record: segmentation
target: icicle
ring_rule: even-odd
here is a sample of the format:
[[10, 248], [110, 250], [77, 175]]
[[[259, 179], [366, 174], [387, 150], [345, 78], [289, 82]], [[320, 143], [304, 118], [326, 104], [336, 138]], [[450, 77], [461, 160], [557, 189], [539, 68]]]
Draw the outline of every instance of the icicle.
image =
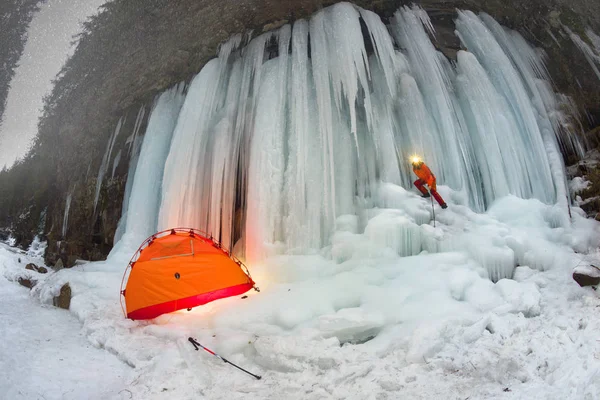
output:
[[242, 63], [238, 60], [234, 65], [230, 74], [223, 118], [214, 127], [214, 140], [211, 157], [212, 161], [212, 170], [209, 183], [211, 189], [210, 197], [207, 201], [209, 205], [209, 230], [212, 235], [227, 244], [232, 240], [231, 225], [236, 218], [241, 219], [240, 213], [237, 209], [235, 215], [230, 214], [235, 205], [223, 207], [225, 201], [224, 196], [225, 178], [232, 175], [232, 168], [234, 172], [238, 165], [233, 164], [230, 158], [234, 152], [232, 140], [234, 129], [232, 122], [237, 111], [237, 104], [239, 97], [239, 91], [241, 79], [241, 72]]
[[65, 205], [65, 209], [63, 218], [62, 235], [63, 240], [66, 236], [66, 234], [68, 226], [68, 220], [71, 206], [73, 191], [69, 192], [66, 198]]
[[120, 162], [122, 153], [122, 150], [119, 150], [113, 161], [111, 177], [111, 179], [114, 179], [114, 176], [117, 168]]
[[139, 159], [133, 179], [132, 194], [129, 200], [129, 208], [126, 235], [132, 235], [135, 243], [142, 241], [157, 229], [157, 215], [160, 202], [161, 184], [163, 180], [164, 165], [170, 146], [172, 136], [184, 98], [183, 95], [184, 85], [181, 84], [160, 95], [149, 119], [148, 127], [144, 136]]
[[416, 7], [412, 9], [404, 7], [394, 15], [392, 23], [392, 32], [401, 46], [407, 49], [408, 57], [417, 82], [422, 94], [425, 107], [426, 119], [435, 123], [424, 129], [427, 135], [433, 135], [432, 140], [424, 140], [412, 131], [405, 131], [409, 138], [409, 144], [423, 143], [423, 149], [408, 148], [405, 151], [412, 155], [416, 150], [421, 150], [427, 164], [435, 170], [439, 180], [456, 189], [465, 188], [470, 193], [471, 205], [477, 210], [484, 210], [481, 188], [476, 182], [477, 176], [471, 173], [476, 170], [473, 152], [467, 133], [461, 123], [464, 118], [461, 110], [457, 106], [452, 83], [454, 73], [446, 59], [435, 49], [423, 27], [422, 10]]
[[288, 126], [289, 130], [288, 149], [289, 154], [285, 178], [285, 205], [284, 231], [287, 244], [289, 249], [317, 249], [323, 246], [322, 226], [324, 197], [323, 165], [321, 137], [318, 132], [315, 104], [316, 95], [308, 55], [308, 41], [309, 25], [305, 20], [299, 20], [294, 24], [292, 38], [291, 80], [288, 87], [289, 117]]
[[[226, 235], [222, 242], [231, 249], [234, 245], [232, 231], [235, 213], [243, 213], [246, 209], [246, 196], [241, 196], [239, 207], [236, 209], [237, 192], [245, 193], [247, 186], [247, 174], [249, 163], [248, 155], [253, 137], [252, 129], [254, 128], [255, 110], [261, 79], [266, 44], [272, 37], [273, 33], [267, 33], [253, 39], [243, 53], [243, 60], [237, 112], [234, 118], [235, 124], [232, 133], [232, 147], [226, 174], [223, 181], [223, 201], [227, 206], [222, 208], [221, 222], [224, 226]], [[219, 203], [214, 207], [222, 207]]]
[[138, 140], [138, 135], [144, 119], [146, 112], [146, 107], [142, 106], [138, 112], [134, 126], [133, 132], [127, 139], [125, 144], [128, 145], [128, 155], [131, 159], [132, 151], [134, 150], [136, 141]]
[[158, 223], [158, 230], [167, 229], [174, 226], [194, 227], [204, 231], [208, 230], [207, 222], [208, 196], [202, 197], [202, 192], [211, 190], [205, 178], [210, 172], [210, 160], [208, 146], [209, 123], [213, 117], [214, 104], [217, 100], [219, 78], [220, 74], [218, 61], [216, 59], [209, 62], [194, 79], [191, 84], [180, 114], [173, 136], [170, 149], [165, 165], [162, 189], [162, 199]]
[[506, 135], [505, 132], [518, 132], [518, 126], [511, 113], [509, 106], [496, 91], [485, 71], [472, 53], [461, 51], [458, 55], [458, 72], [457, 85], [471, 136], [474, 143], [476, 157], [481, 174], [482, 184], [488, 206], [495, 199], [512, 193], [521, 197], [528, 197], [532, 195], [530, 188], [532, 184], [521, 176], [526, 168], [528, 155], [522, 150], [525, 145], [518, 135]]
[[131, 195], [128, 200], [127, 209], [123, 214], [121, 223], [124, 227], [124, 232], [119, 239], [122, 243], [116, 249], [123, 248], [129, 251], [133, 250], [147, 237], [156, 231], [159, 204], [164, 167], [170, 145], [172, 135], [184, 97], [183, 95], [184, 85], [181, 84], [159, 95], [148, 121], [148, 126], [141, 145], [140, 155], [135, 167], [135, 172], [128, 175], [128, 184], [131, 180]]
[[247, 212], [246, 221], [246, 259], [252, 261], [264, 258], [264, 244], [283, 240], [282, 224], [283, 216], [283, 193], [285, 166], [285, 154], [284, 145], [287, 138], [286, 109], [289, 66], [289, 59], [288, 50], [291, 38], [291, 29], [290, 25], [285, 25], [277, 33], [279, 48], [279, 57], [266, 63], [264, 67], [259, 92], [253, 138], [250, 148], [250, 156], [248, 170]]
[[247, 206], [249, 211], [246, 218], [246, 259], [251, 262], [264, 258], [264, 243], [274, 243], [283, 239], [281, 234], [282, 206], [282, 196], [285, 170], [284, 147], [285, 117], [283, 112], [285, 103], [283, 96], [287, 80], [287, 54], [279, 56], [279, 60], [271, 60], [266, 64], [260, 89], [260, 94], [256, 110], [257, 116], [254, 129], [256, 133], [250, 149], [250, 162], [248, 172], [248, 179]]
[[[231, 75], [230, 64], [219, 59], [211, 60], [193, 80], [180, 115], [165, 168], [162, 202], [160, 207], [159, 228], [175, 226], [193, 226], [219, 238], [226, 247], [231, 248], [233, 239], [232, 231], [237, 195], [245, 185], [247, 167], [246, 150], [249, 146], [254, 117], [254, 106], [260, 81], [261, 68], [264, 58], [265, 44], [272, 34], [265, 34], [255, 39], [244, 49], [239, 70], [239, 79], [227, 86]], [[221, 175], [213, 175], [213, 168], [221, 169]], [[224, 114], [229, 122], [222, 121]]]
[[[563, 25], [562, 27], [567, 33], [576, 46], [580, 49], [596, 75], [600, 80], [600, 47], [597, 46], [598, 42], [597, 40], [598, 36], [597, 36], [591, 31], [587, 31], [589, 38], [593, 40], [594, 48], [593, 48], [587, 43], [578, 35], [570, 30], [568, 27]], [[592, 32], [592, 36], [590, 36], [589, 32]]]
[[545, 202], [549, 203], [557, 200], [555, 185], [545, 145], [536, 116], [536, 111], [527, 92], [520, 74], [515, 67], [496, 39], [498, 36], [493, 35], [490, 31], [474, 13], [461, 11], [456, 24], [459, 36], [468, 49], [475, 54], [488, 73], [496, 89], [504, 97], [511, 108], [511, 112], [517, 124], [518, 130], [512, 134], [523, 142], [522, 147], [513, 148], [513, 151], [522, 151], [524, 162], [519, 175], [508, 177], [512, 182], [522, 179], [528, 180], [532, 190], [525, 197], [535, 196]]
[[502, 279], [511, 279], [516, 265], [516, 258], [513, 250], [505, 246], [501, 247], [494, 246], [494, 244], [484, 244], [475, 241], [467, 245], [468, 250], [472, 258], [478, 262], [488, 271], [490, 281], [497, 282]]
[[[481, 18], [494, 34], [506, 53], [510, 56], [520, 73], [526, 86], [531, 93], [533, 105], [536, 109], [538, 124], [541, 129], [549, 158], [552, 163], [551, 168], [559, 198], [566, 194], [563, 189], [566, 184], [565, 172], [561, 155], [558, 150], [558, 142], [568, 152], [574, 153], [580, 157], [584, 156], [584, 149], [576, 135], [574, 130], [569, 128], [568, 124], [563, 124], [565, 117], [561, 109], [561, 104], [552, 89], [550, 76], [544, 61], [545, 54], [531, 47], [520, 34], [502, 27], [491, 16], [482, 13]], [[577, 113], [573, 113], [571, 118], [577, 118]]]
[[426, 29], [429, 34], [435, 38], [435, 29], [429, 17], [429, 16], [425, 10], [417, 6], [413, 6], [411, 10], [414, 15], [418, 17], [423, 25]]
[[[502, 71], [504, 78], [499, 82], [503, 87], [503, 93], [513, 105], [520, 105], [515, 110], [517, 119], [525, 130], [534, 148], [529, 152], [534, 155], [539, 163], [543, 163], [546, 157], [552, 182], [540, 191], [534, 191], [535, 197], [547, 202], [558, 202], [566, 206], [566, 174], [563, 161], [558, 146], [559, 138], [564, 147], [570, 145], [569, 150], [582, 154], [582, 149], [573, 133], [566, 129], [560, 130], [560, 118], [553, 117], [561, 112], [555, 109], [557, 102], [550, 86], [548, 74], [542, 59], [525, 41], [518, 33], [503, 28], [487, 14], [481, 14], [481, 19], [492, 33], [495, 40], [500, 45], [503, 52], [508, 56], [519, 76], [516, 78], [511, 66], [506, 64], [504, 59], [498, 59], [499, 63], [493, 66]], [[541, 136], [542, 145], [536, 144], [538, 135]], [[519, 79], [520, 75], [520, 80], [516, 82], [511, 79]], [[487, 62], [491, 57], [486, 57]]]
[[[447, 251], [459, 245], [487, 268], [493, 280], [511, 276], [514, 259], [503, 246], [483, 255], [461, 243], [440, 243], [429, 226], [431, 207], [414, 196], [409, 156], [417, 151], [437, 175], [439, 186], [446, 185], [479, 212], [498, 198], [510, 194], [553, 202], [560, 197], [562, 169], [557, 137], [565, 148], [578, 149], [579, 143], [568, 134], [570, 120], [557, 110], [569, 100], [553, 95], [542, 56], [513, 32], [501, 30], [471, 13], [459, 13], [458, 33], [470, 52], [460, 52], [455, 67], [434, 47], [429, 36], [435, 33], [428, 15], [418, 7], [399, 9], [391, 23], [391, 36], [377, 15], [342, 2], [315, 14], [309, 22], [301, 20], [250, 40], [243, 49], [244, 38], [238, 35], [220, 47], [218, 58], [209, 62], [194, 79], [179, 113], [164, 166], [159, 210], [146, 220], [158, 218], [157, 229], [185, 226], [201, 229], [241, 256], [255, 262], [277, 251], [312, 253], [326, 247], [339, 216], [355, 219], [357, 233], [365, 229], [368, 237], [408, 256], [423, 251]], [[378, 221], [369, 220], [369, 209], [377, 207], [396, 208], [398, 213], [384, 212]], [[265, 48], [277, 43], [279, 56], [266, 62]], [[144, 193], [151, 185], [132, 188], [129, 209], [134, 210], [134, 193]], [[363, 32], [375, 50], [368, 57]], [[140, 159], [135, 181], [145, 168]], [[404, 51], [395, 51], [392, 36]], [[151, 118], [164, 113], [156, 107]]]
[[360, 13], [367, 27], [376, 52], [378, 62], [385, 77], [387, 88], [392, 98], [396, 96], [397, 88], [397, 78], [403, 67], [395, 53], [393, 42], [386, 27], [382, 22], [378, 15], [370, 11], [360, 9]]
[[386, 211], [370, 220], [365, 230], [365, 236], [377, 246], [383, 246], [391, 248], [401, 257], [411, 256], [419, 254], [422, 250], [422, 233], [420, 227], [405, 216], [401, 211]]
[[228, 40], [219, 46], [218, 50], [218, 54], [219, 58], [226, 61], [229, 57], [231, 53], [235, 50], [239, 48], [242, 42], [242, 34], [236, 34]]
[[328, 219], [326, 223], [328, 225], [335, 220], [336, 213], [335, 204], [335, 173], [333, 151], [334, 151], [332, 95], [330, 90], [329, 75], [330, 68], [327, 41], [327, 35], [325, 21], [325, 11], [321, 11], [312, 17], [310, 21], [310, 36], [312, 69], [315, 88], [318, 120], [318, 128], [320, 133], [323, 165], [323, 177], [322, 181], [323, 185], [324, 196], [327, 201], [325, 209], [325, 214]]
[[357, 129], [356, 103], [358, 98], [360, 88], [364, 89], [364, 101], [367, 112], [367, 120], [370, 125], [371, 121], [370, 92], [368, 83], [369, 73], [367, 56], [359, 20], [360, 15], [353, 6], [348, 3], [339, 3], [326, 10], [326, 27], [330, 30], [327, 39], [329, 62], [330, 67], [329, 72], [335, 100], [338, 110], [342, 109], [341, 100], [344, 93], [350, 114], [350, 131], [354, 136], [357, 152], [359, 152]]
[[398, 92], [397, 87], [396, 77], [394, 77], [394, 95], [388, 92], [385, 73], [382, 69], [381, 64], [377, 61], [375, 57], [371, 57], [371, 68], [373, 91], [373, 112], [374, 118], [373, 137], [376, 154], [375, 159], [380, 163], [381, 173], [380, 180], [398, 184], [402, 184], [402, 175], [407, 174], [399, 163], [398, 153], [399, 149], [396, 138], [396, 134], [399, 130], [398, 124], [394, 117], [394, 104], [397, 100], [396, 96]]
[[96, 186], [94, 204], [94, 213], [95, 213], [104, 177], [108, 169], [109, 164], [114, 145], [124, 122], [122, 117], [118, 122], [117, 126], [115, 130], [109, 139], [105, 153], [99, 170], [96, 182]]
[[595, 32], [588, 28], [586, 30], [586, 36], [589, 38], [593, 45], [597, 54], [600, 56], [600, 36], [598, 36]]
[[133, 184], [136, 169], [139, 158], [142, 142], [139, 135], [136, 134], [132, 144], [130, 146], [130, 151], [131, 151], [128, 170], [124, 196], [120, 220], [119, 220], [115, 234], [113, 244], [117, 244], [121, 239], [125, 231], [129, 206], [129, 201]]

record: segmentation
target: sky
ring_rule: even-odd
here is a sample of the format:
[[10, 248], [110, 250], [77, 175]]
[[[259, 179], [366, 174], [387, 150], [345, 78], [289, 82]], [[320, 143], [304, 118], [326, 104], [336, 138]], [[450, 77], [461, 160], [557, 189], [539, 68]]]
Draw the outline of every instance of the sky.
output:
[[52, 90], [52, 82], [74, 49], [71, 43], [75, 35], [80, 32], [83, 22], [89, 16], [95, 14], [99, 6], [107, 0], [48, 0], [33, 17], [28, 32], [28, 39], [14, 76], [10, 84], [11, 88], [8, 94], [7, 103], [0, 129], [0, 169], [6, 165], [10, 166], [18, 159], [24, 156], [37, 132], [37, 124], [43, 108], [43, 97]]

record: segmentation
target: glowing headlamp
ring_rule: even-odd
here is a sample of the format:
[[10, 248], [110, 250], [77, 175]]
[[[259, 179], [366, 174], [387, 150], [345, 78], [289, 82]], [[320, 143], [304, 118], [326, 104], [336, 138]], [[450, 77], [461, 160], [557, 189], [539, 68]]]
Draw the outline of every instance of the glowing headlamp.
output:
[[421, 158], [417, 155], [412, 155], [410, 159], [411, 159], [411, 163], [413, 164], [417, 164], [421, 162]]

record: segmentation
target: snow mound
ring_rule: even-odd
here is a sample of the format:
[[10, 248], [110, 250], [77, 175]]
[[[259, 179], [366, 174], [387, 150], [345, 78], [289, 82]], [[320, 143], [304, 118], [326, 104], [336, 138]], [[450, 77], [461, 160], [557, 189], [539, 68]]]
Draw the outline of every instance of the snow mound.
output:
[[571, 192], [572, 193], [576, 194], [581, 192], [587, 189], [591, 186], [591, 182], [586, 180], [582, 177], [575, 177], [570, 181], [569, 185]]
[[[281, 397], [295, 398], [292, 393], [312, 385], [317, 376], [320, 382], [316, 391], [326, 398], [335, 386], [351, 397], [357, 381], [375, 391], [397, 390], [432, 393], [467, 379], [477, 379], [481, 387], [495, 383], [508, 386], [529, 385], [553, 375], [557, 386], [561, 380], [550, 370], [565, 371], [560, 364], [541, 355], [554, 340], [564, 340], [557, 332], [549, 337], [539, 336], [540, 323], [561, 326], [576, 340], [589, 330], [577, 330], [579, 314], [569, 310], [599, 306], [600, 300], [572, 281], [569, 274], [582, 258], [576, 251], [592, 249], [600, 239], [599, 223], [575, 214], [570, 222], [568, 211], [536, 201], [507, 197], [496, 201], [487, 213], [479, 214], [451, 200], [446, 211], [436, 207], [436, 225], [434, 229], [431, 213], [425, 218], [430, 201], [403, 189], [384, 183], [381, 207], [370, 208], [362, 215], [339, 216], [330, 244], [314, 254], [277, 254], [249, 267], [262, 293], [249, 293], [248, 299], [229, 298], [194, 309], [161, 316], [153, 321], [127, 321], [120, 310], [118, 288], [128, 256], [116, 253], [106, 262], [84, 264], [51, 274], [32, 291], [32, 295], [49, 304], [66, 281], [72, 288], [71, 312], [80, 319], [90, 342], [112, 352], [129, 365], [135, 367], [146, 386], [134, 385], [128, 389], [142, 397], [152, 397], [159, 374], [190, 385], [176, 394], [202, 393], [209, 398], [223, 398], [234, 393], [252, 393], [260, 398], [266, 396], [265, 388]], [[265, 387], [249, 383], [208, 355], [197, 353], [184, 340], [191, 335], [209, 348], [264, 377]], [[442, 386], [427, 388], [420, 381], [441, 378]], [[390, 369], [398, 370], [399, 384], [392, 384], [387, 377]], [[565, 390], [585, 391], [579, 383], [572, 381]], [[440, 377], [434, 368], [448, 372], [457, 382]], [[448, 199], [461, 198], [446, 187]], [[539, 355], [531, 359], [524, 356], [529, 350]], [[404, 198], [393, 206], [393, 198]], [[173, 371], [184, 368], [178, 377]], [[577, 350], [575, 357], [586, 357]], [[589, 326], [599, 325], [590, 319]]]
[[537, 287], [535, 284], [530, 282], [524, 283], [506, 279], [502, 279], [496, 284], [496, 288], [501, 295], [503, 299], [513, 307], [512, 312], [522, 313], [527, 317], [534, 317], [540, 315], [540, 304], [541, 296]]

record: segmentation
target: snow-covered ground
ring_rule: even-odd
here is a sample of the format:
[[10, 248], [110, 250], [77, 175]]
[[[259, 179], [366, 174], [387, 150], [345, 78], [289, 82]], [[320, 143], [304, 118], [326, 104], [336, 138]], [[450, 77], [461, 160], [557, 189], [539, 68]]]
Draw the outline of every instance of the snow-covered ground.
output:
[[[90, 357], [87, 365], [74, 374], [104, 381], [93, 383], [119, 398], [150, 399], [366, 399], [468, 399], [594, 399], [600, 396], [600, 298], [592, 288], [581, 288], [570, 278], [574, 267], [593, 263], [598, 255], [581, 253], [598, 247], [599, 223], [583, 218], [581, 209], [574, 208], [573, 221], [565, 220], [566, 210], [512, 197], [499, 200], [484, 214], [476, 214], [460, 204], [460, 194], [441, 186], [440, 190], [451, 206], [446, 210], [437, 209], [436, 229], [428, 216], [429, 202], [395, 185], [383, 185], [381, 195], [391, 208], [368, 210], [363, 234], [358, 217], [341, 217], [331, 245], [316, 255], [275, 255], [250, 269], [262, 292], [249, 294], [249, 299], [229, 298], [196, 309], [169, 314], [150, 321], [128, 321], [122, 316], [118, 294], [122, 273], [131, 254], [115, 253], [107, 262], [91, 263], [48, 275], [32, 292], [30, 300], [25, 289], [1, 283], [3, 290], [13, 294], [4, 302], [12, 312], [23, 304], [28, 306], [24, 323], [10, 323], [25, 361], [36, 355], [41, 365], [54, 372], [58, 363], [52, 353], [42, 353], [37, 338], [49, 323], [57, 329], [68, 326], [70, 342], [65, 341], [64, 360]], [[70, 311], [82, 322], [81, 330], [61, 311], [33, 305], [32, 301], [50, 302], [64, 282], [69, 282], [74, 292]], [[186, 338], [190, 336], [264, 379], [257, 381], [204, 352], [196, 352]], [[1, 249], [3, 275], [11, 280], [23, 268], [14, 255]], [[77, 379], [65, 381], [61, 390], [81, 390], [87, 382]], [[126, 363], [135, 370], [123, 388], [123, 367]], [[105, 361], [99, 364], [100, 352], [88, 344], [106, 350]], [[488, 277], [513, 277], [493, 283]], [[8, 314], [12, 322], [23, 315]], [[47, 382], [40, 373], [37, 384]], [[14, 367], [10, 373], [25, 374]]]
[[[25, 262], [30, 259], [26, 256], [10, 252], [4, 245], [0, 244], [0, 390], [2, 399], [97, 399], [120, 398], [120, 391], [126, 388], [132, 369], [112, 354], [95, 347], [88, 341], [86, 332], [82, 330], [81, 323], [67, 311], [41, 304], [29, 295], [29, 290], [6, 279], [24, 271]], [[22, 263], [17, 263], [20, 256]]]

